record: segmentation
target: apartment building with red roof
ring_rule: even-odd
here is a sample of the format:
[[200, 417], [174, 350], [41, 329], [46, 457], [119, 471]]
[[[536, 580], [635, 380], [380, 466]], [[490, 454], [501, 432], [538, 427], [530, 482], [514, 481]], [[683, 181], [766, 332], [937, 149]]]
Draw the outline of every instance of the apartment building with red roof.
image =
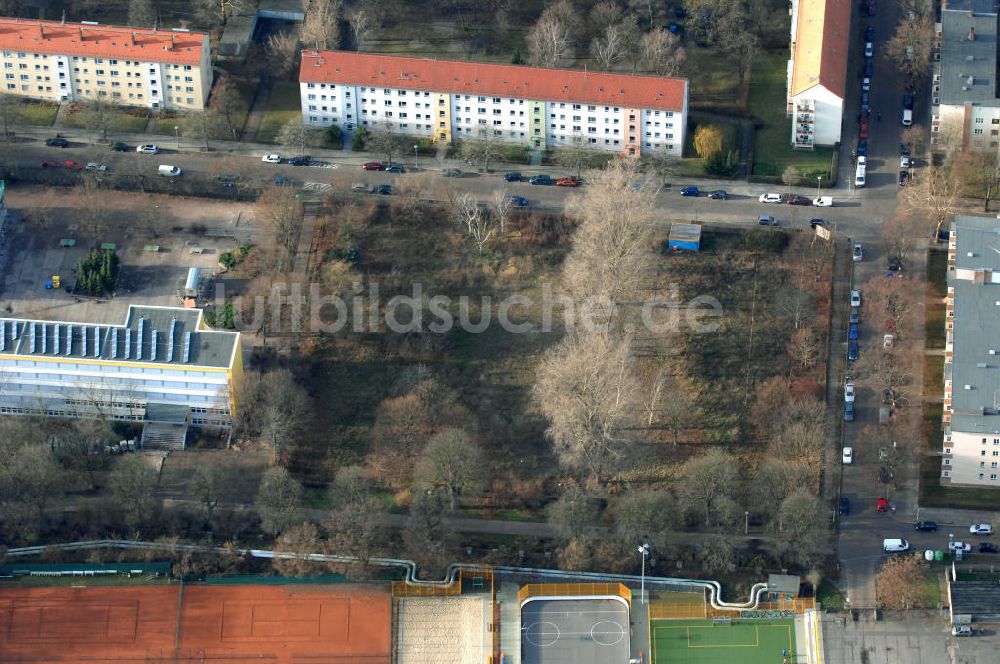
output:
[[110, 103], [186, 111], [203, 110], [212, 84], [211, 50], [208, 34], [179, 30], [155, 30], [93, 24], [6, 18], [0, 18], [0, 70], [3, 76], [0, 92], [49, 101], [83, 101], [99, 99]]
[[795, 148], [811, 149], [816, 146], [831, 146], [840, 142], [846, 92], [848, 56], [852, 10], [851, 0], [793, 0], [791, 7], [791, 56], [788, 63], [787, 82], [787, 113], [792, 119], [791, 143]]
[[394, 132], [430, 138], [436, 142], [490, 137], [506, 142], [523, 144], [538, 149], [568, 147], [580, 144], [625, 156], [638, 156], [646, 152], [663, 152], [680, 158], [683, 149], [688, 109], [688, 83], [686, 79], [587, 71], [550, 69], [510, 65], [437, 60], [339, 51], [306, 51], [301, 55], [300, 80], [303, 123], [321, 128], [335, 124], [349, 131], [357, 127], [390, 126]]

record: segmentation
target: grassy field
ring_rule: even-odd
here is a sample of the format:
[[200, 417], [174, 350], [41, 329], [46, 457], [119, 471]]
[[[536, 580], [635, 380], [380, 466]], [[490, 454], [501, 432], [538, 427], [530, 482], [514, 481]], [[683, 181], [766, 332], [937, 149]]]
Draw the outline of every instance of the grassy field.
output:
[[43, 126], [51, 126], [54, 122], [58, 111], [59, 105], [55, 103], [30, 101], [24, 100], [18, 109], [17, 116], [19, 122], [25, 124]]
[[[144, 133], [149, 115], [147, 109], [139, 108], [115, 107], [111, 112], [113, 118], [110, 124], [110, 131], [124, 133]], [[72, 108], [65, 116], [62, 122], [62, 126], [74, 128], [86, 128], [86, 122], [82, 112], [75, 112]]]
[[933, 249], [928, 252], [927, 261], [927, 279], [929, 286], [929, 296], [939, 301], [929, 301], [926, 306], [925, 325], [926, 348], [931, 349], [941, 349], [945, 347], [946, 336], [944, 327], [945, 319], [945, 304], [938, 300], [947, 294], [946, 276], [947, 272], [947, 251]]
[[758, 56], [753, 68], [748, 96], [748, 111], [758, 124], [755, 136], [753, 174], [763, 176], [781, 176], [789, 165], [795, 166], [803, 177], [814, 178], [818, 175], [828, 176], [831, 168], [833, 150], [829, 148], [818, 148], [814, 151], [794, 150], [790, 145], [791, 129], [791, 120], [786, 117], [785, 98], [787, 53], [783, 51]]
[[0, 588], [51, 587], [98, 587], [148, 585], [166, 585], [170, 582], [166, 577], [138, 576], [129, 577], [117, 575], [107, 575], [109, 576], [77, 577], [22, 576], [11, 579], [0, 580]]
[[291, 120], [301, 118], [301, 107], [299, 89], [299, 84], [290, 82], [283, 82], [275, 85], [271, 92], [266, 111], [261, 123], [256, 139], [259, 142], [275, 142], [278, 134], [283, 126]]
[[691, 44], [686, 46], [689, 60], [696, 69], [695, 74], [691, 76], [689, 93], [691, 109], [710, 109], [724, 111], [742, 111], [738, 103], [738, 92], [741, 88], [738, 75], [732, 61], [714, 49], [704, 48]]
[[796, 652], [793, 620], [757, 621], [734, 620], [731, 624], [716, 625], [711, 621], [664, 620], [651, 622], [650, 631], [652, 658], [652, 664], [729, 664], [737, 661], [741, 664], [776, 664], [781, 662], [785, 651], [789, 652], [789, 661], [800, 661], [791, 655]]

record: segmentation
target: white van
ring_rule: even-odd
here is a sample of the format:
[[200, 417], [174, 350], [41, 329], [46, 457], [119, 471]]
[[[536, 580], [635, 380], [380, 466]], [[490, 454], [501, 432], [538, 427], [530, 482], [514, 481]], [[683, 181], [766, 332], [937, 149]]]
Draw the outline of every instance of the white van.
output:
[[906, 552], [909, 548], [909, 543], [904, 539], [884, 539], [883, 544], [883, 550], [886, 552]]
[[855, 182], [855, 187], [864, 187], [866, 183], [866, 167], [863, 163], [858, 165], [856, 169]]
[[178, 166], [168, 165], [159, 165], [158, 170], [159, 174], [164, 176], [173, 177], [181, 175], [182, 171]]
[[911, 109], [903, 109], [901, 118], [901, 122], [903, 126], [912, 126], [912, 115], [913, 113]]

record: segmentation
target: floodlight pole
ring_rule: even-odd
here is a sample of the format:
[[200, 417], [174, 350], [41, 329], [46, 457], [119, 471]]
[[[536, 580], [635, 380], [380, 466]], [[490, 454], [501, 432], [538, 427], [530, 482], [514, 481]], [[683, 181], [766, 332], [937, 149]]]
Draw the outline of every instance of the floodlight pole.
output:
[[638, 549], [642, 556], [641, 592], [641, 595], [643, 604], [649, 604], [646, 598], [644, 582], [646, 558], [650, 551], [650, 547], [648, 543], [644, 543], [638, 547]]

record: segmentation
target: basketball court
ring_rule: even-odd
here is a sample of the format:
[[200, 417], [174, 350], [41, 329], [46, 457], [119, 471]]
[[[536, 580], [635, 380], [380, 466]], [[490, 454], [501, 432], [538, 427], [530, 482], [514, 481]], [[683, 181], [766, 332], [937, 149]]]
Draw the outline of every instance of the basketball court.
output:
[[616, 599], [594, 598], [568, 598], [564, 599], [537, 599], [524, 604], [521, 610], [521, 640], [522, 664], [627, 664], [630, 656], [630, 638], [629, 609], [627, 603]]
[[0, 590], [0, 659], [74, 662], [85, 659], [92, 664], [128, 660], [166, 662], [223, 659], [227, 661], [266, 660], [275, 664], [309, 662], [380, 664], [389, 663], [391, 606], [389, 590], [344, 584], [340, 585], [239, 586], [167, 586], [67, 588], [24, 588]]

